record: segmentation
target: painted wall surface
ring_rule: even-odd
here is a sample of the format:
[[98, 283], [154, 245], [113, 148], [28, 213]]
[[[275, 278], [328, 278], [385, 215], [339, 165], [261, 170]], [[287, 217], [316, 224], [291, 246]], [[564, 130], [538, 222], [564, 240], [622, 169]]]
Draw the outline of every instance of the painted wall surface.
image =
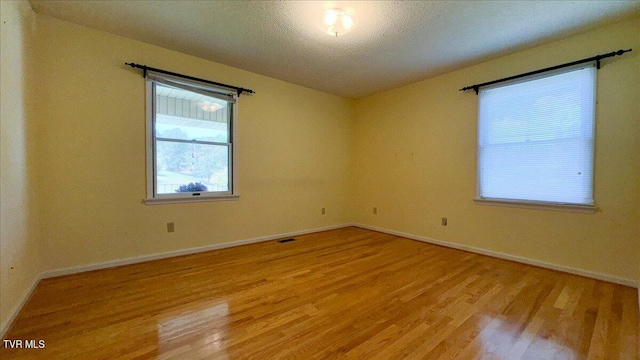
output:
[[[638, 232], [640, 217], [640, 54], [640, 18], [627, 21], [504, 57], [357, 101], [355, 120], [355, 164], [353, 189], [357, 192], [355, 196], [354, 215], [356, 222], [411, 234], [490, 250], [637, 281], [640, 247]], [[484, 82], [616, 50], [634, 48], [631, 53], [604, 61], [597, 75], [597, 105], [594, 195], [598, 213], [590, 214], [479, 205], [473, 202], [476, 192], [477, 97], [472, 91], [464, 93], [457, 90], [464, 86]], [[448, 227], [441, 226], [441, 217], [448, 217]], [[372, 207], [377, 207], [378, 215], [373, 214]]]
[[[147, 44], [38, 15], [39, 65], [39, 94], [42, 98], [39, 119], [40, 138], [38, 163], [41, 168], [41, 209], [44, 251], [48, 254], [46, 269], [57, 269], [315, 228], [342, 224], [348, 219], [345, 211], [348, 156], [351, 152], [353, 101]], [[252, 89], [256, 95], [241, 94], [238, 104], [238, 176], [240, 200], [232, 201], [147, 206], [141, 203], [146, 194], [145, 153], [145, 83], [141, 71], [125, 66], [124, 62], [132, 62]], [[175, 233], [166, 233], [166, 222], [175, 222]], [[326, 208], [326, 215], [321, 215], [321, 207]]]
[[32, 163], [30, 160], [33, 149], [32, 114], [29, 100], [34, 97], [29, 91], [33, 88], [27, 84], [32, 81], [35, 52], [34, 43], [36, 15], [26, 2], [13, 2], [1, 1], [0, 6], [0, 132], [0, 320], [0, 328], [3, 330], [42, 269], [41, 267], [37, 241], [36, 201], [34, 193], [35, 185]]

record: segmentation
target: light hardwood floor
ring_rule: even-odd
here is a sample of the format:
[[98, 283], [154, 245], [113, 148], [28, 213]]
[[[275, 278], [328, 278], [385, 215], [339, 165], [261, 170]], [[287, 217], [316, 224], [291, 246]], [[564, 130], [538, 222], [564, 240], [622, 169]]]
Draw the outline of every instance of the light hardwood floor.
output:
[[45, 340], [45, 349], [0, 350], [1, 359], [239, 359], [318, 359], [322, 358], [375, 359], [638, 359], [639, 337], [638, 302], [636, 289], [428, 244], [352, 227], [296, 237], [295, 243], [269, 242], [42, 280], [5, 338]]

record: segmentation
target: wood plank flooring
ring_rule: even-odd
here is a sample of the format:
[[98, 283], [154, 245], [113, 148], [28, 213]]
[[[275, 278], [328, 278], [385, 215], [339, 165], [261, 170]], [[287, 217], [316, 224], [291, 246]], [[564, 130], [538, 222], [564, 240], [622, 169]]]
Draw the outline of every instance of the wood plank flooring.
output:
[[351, 227], [296, 237], [296, 242], [280, 243], [274, 241], [43, 280], [4, 339], [45, 339], [45, 349], [0, 349], [0, 359], [399, 359], [638, 359], [639, 337], [637, 289], [418, 242], [358, 228]]

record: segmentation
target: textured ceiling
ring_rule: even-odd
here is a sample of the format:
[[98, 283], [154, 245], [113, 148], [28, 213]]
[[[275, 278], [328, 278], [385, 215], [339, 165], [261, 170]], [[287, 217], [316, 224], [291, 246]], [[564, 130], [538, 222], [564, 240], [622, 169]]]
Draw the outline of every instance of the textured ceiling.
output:
[[[32, 8], [39, 13], [178, 51], [341, 96], [358, 98], [437, 75], [495, 57], [581, 32], [640, 12], [640, 0], [630, 1], [342, 1], [334, 2], [312, 1], [31, 1]], [[319, 29], [322, 10], [334, 7], [353, 10], [356, 18], [356, 29], [341, 37], [330, 37]]]

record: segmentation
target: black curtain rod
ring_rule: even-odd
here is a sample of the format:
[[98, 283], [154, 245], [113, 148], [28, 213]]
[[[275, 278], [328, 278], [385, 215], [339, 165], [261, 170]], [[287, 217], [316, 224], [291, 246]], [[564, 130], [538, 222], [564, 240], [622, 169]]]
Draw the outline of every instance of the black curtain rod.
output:
[[159, 69], [146, 66], [134, 63], [125, 63], [125, 65], [135, 68], [143, 69], [144, 73], [143, 74], [146, 78], [146, 72], [151, 71], [178, 77], [201, 82], [218, 86], [220, 86], [236, 90], [238, 97], [244, 92], [252, 94], [255, 93], [253, 90], [212, 81], [181, 74]]
[[600, 60], [605, 58], [617, 56], [622, 55], [627, 52], [631, 52], [632, 48], [627, 50], [620, 50], [583, 59], [542, 69], [521, 74], [500, 79], [492, 81], [465, 87], [461, 88], [460, 91], [465, 91], [473, 89], [477, 95], [479, 92], [479, 88], [490, 85], [515, 79], [550, 71], [575, 65], [585, 63], [596, 61], [597, 69], [600, 69]]

